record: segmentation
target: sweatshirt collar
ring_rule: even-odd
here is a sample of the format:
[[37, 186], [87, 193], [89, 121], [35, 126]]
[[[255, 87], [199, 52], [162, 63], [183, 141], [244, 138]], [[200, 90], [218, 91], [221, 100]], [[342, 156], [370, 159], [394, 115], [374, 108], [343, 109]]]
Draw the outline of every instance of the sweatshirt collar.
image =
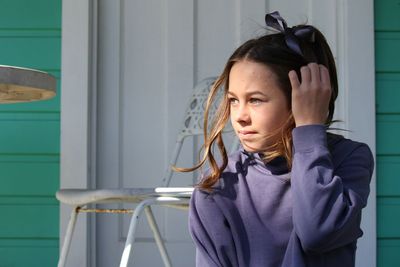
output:
[[241, 151], [244, 159], [243, 161], [244, 167], [251, 166], [255, 165], [267, 170], [268, 171], [272, 174], [275, 175], [280, 175], [285, 174], [289, 172], [286, 159], [283, 157], [278, 157], [266, 163], [265, 163], [260, 154], [261, 153], [253, 153], [245, 151], [241, 146]]

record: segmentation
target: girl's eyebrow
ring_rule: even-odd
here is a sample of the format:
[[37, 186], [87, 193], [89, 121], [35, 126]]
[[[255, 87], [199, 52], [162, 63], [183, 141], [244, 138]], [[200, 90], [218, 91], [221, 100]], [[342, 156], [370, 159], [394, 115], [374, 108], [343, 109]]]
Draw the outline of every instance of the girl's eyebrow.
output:
[[[245, 93], [246, 96], [257, 95], [267, 96], [264, 92], [260, 91], [249, 91]], [[229, 95], [236, 96], [236, 94], [234, 92], [230, 91], [228, 91], [227, 94]]]

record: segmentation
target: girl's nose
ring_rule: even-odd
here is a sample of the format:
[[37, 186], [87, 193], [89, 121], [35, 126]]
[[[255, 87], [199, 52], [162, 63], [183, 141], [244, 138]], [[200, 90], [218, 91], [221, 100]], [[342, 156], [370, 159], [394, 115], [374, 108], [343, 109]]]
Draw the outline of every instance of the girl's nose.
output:
[[247, 107], [244, 105], [239, 105], [236, 110], [235, 118], [238, 123], [249, 123], [250, 121], [250, 116]]

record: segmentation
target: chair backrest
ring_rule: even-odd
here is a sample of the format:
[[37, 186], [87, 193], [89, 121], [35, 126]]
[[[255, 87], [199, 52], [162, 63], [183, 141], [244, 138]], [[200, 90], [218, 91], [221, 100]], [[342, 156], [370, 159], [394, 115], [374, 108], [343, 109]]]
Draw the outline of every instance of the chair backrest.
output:
[[[216, 81], [216, 77], [209, 77], [197, 83], [194, 89], [186, 110], [182, 128], [179, 134], [178, 139], [187, 137], [185, 136], [201, 135], [203, 134], [203, 130], [204, 114], [206, 106], [207, 99], [211, 88], [215, 81]], [[215, 114], [215, 113], [221, 100], [222, 94], [221, 89], [215, 100], [209, 111], [210, 118]], [[229, 131], [229, 129], [226, 130]]]
[[[172, 156], [170, 160], [170, 164], [163, 179], [163, 185], [167, 187], [170, 184], [173, 173], [171, 166], [173, 166], [177, 163], [184, 139], [190, 136], [203, 135], [204, 114], [209, 93], [212, 86], [218, 77], [209, 77], [199, 82], [195, 86], [187, 107], [181, 129], [178, 135], [175, 147]], [[222, 99], [223, 93], [220, 89], [213, 104], [209, 111], [209, 117], [212, 118], [215, 113]], [[231, 150], [237, 149], [239, 145], [237, 138], [236, 138], [231, 146]], [[233, 130], [229, 122], [223, 132], [232, 132]]]

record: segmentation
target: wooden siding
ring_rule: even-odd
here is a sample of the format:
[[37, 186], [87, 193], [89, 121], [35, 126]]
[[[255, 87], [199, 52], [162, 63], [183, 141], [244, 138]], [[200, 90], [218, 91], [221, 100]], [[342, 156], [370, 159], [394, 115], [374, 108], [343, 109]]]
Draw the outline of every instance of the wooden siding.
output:
[[48, 101], [28, 103], [0, 105], [0, 183], [0, 210], [1, 214], [0, 227], [0, 266], [56, 266], [59, 247], [59, 206], [54, 195], [59, 186], [60, 100], [59, 82], [60, 78], [61, 40], [61, 0], [2, 0], [0, 12], [0, 65], [12, 65], [37, 69], [52, 73], [58, 80], [58, 88], [57, 97]]
[[376, 98], [377, 132], [377, 209], [378, 260], [378, 266], [383, 267], [400, 266], [400, 189], [400, 103], [400, 14], [400, 0], [375, 0], [375, 36], [376, 58]]

